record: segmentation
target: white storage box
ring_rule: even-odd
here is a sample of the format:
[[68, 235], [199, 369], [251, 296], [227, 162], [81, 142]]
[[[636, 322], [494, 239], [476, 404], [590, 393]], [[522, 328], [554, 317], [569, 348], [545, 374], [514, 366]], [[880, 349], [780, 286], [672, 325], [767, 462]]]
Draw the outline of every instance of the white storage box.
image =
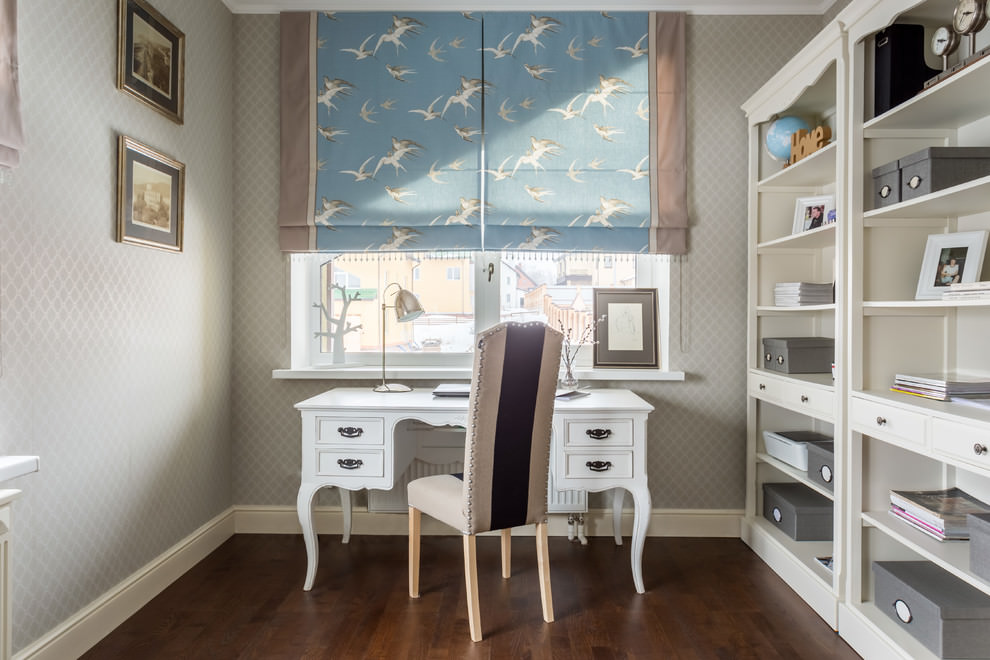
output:
[[802, 471], [807, 471], [808, 462], [807, 443], [823, 443], [832, 442], [832, 438], [820, 433], [812, 431], [763, 431], [765, 449], [769, 455]]

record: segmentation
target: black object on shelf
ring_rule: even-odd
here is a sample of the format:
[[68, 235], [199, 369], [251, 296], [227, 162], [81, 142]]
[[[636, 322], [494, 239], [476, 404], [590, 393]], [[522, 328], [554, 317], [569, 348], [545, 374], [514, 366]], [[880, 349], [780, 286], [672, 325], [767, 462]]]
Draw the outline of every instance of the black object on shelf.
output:
[[894, 24], [875, 34], [874, 57], [874, 115], [878, 116], [914, 96], [923, 89], [925, 82], [941, 72], [927, 66], [925, 62], [926, 45], [923, 25], [910, 24]]

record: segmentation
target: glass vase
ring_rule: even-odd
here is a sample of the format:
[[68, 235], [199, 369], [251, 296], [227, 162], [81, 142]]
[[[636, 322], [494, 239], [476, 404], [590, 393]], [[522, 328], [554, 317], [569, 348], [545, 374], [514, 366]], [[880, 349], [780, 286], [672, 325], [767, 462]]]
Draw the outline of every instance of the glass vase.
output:
[[578, 380], [575, 376], [571, 364], [565, 364], [565, 372], [559, 383], [560, 387], [566, 389], [577, 389], [578, 385]]

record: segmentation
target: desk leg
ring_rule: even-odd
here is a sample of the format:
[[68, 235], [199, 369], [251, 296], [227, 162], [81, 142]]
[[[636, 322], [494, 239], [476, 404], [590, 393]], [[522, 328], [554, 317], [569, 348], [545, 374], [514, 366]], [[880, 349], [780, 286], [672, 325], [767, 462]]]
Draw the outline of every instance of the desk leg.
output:
[[642, 559], [645, 540], [652, 504], [651, 498], [648, 488], [644, 485], [637, 485], [630, 491], [634, 501], [634, 526], [631, 546], [631, 561], [634, 584], [637, 592], [641, 594], [645, 592], [642, 574]]
[[618, 487], [613, 489], [613, 531], [615, 543], [618, 547], [622, 545], [621, 525], [621, 519], [625, 490]]
[[314, 582], [319, 553], [315, 531], [313, 525], [313, 518], [312, 505], [316, 494], [321, 487], [317, 484], [301, 483], [297, 497], [297, 513], [302, 528], [307, 557], [307, 568], [304, 586], [305, 591], [311, 590]]
[[343, 515], [343, 520], [342, 543], [346, 545], [349, 541], [351, 531], [352, 523], [351, 491], [344, 488], [338, 487], [338, 491]]

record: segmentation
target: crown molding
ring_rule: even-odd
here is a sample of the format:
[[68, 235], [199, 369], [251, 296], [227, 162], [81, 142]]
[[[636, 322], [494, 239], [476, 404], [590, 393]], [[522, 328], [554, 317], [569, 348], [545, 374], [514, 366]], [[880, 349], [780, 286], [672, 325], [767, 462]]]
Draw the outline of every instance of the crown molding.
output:
[[[679, 2], [668, 0], [625, 0], [608, 5], [610, 11], [681, 11], [691, 14], [716, 15], [823, 15], [837, 0], [723, 0], [691, 2]], [[222, 0], [233, 14], [270, 14], [285, 11], [309, 11], [322, 10], [345, 11], [395, 11], [400, 0]], [[498, 3], [456, 0], [402, 0], [401, 11], [482, 11], [487, 8], [499, 11], [533, 11], [534, 3], [512, 0]], [[544, 0], [537, 5], [542, 11], [597, 11], [602, 9], [601, 0]]]

